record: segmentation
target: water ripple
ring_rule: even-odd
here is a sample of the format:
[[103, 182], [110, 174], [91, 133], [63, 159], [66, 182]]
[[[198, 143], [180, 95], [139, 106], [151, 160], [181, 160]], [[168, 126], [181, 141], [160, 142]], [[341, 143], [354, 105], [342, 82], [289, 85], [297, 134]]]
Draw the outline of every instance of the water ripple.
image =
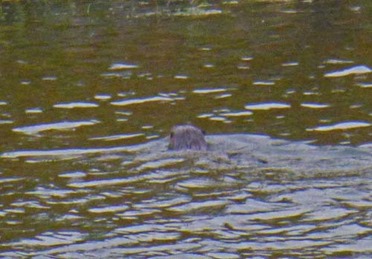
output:
[[13, 244], [14, 246], [25, 245], [32, 247], [49, 247], [53, 246], [70, 244], [83, 240], [83, 239], [85, 235], [82, 234], [77, 232], [70, 232], [64, 231], [66, 232], [46, 232], [40, 235], [39, 235], [33, 239], [27, 239], [17, 242]]
[[171, 98], [159, 96], [153, 96], [155, 97], [142, 98], [132, 99], [128, 99], [120, 101], [115, 101], [111, 102], [112, 105], [117, 106], [125, 106], [135, 104], [139, 104], [151, 102], [169, 102], [174, 100]]
[[301, 106], [304, 107], [314, 109], [321, 109], [330, 107], [330, 105], [328, 104], [312, 103], [302, 103]]
[[307, 129], [307, 131], [326, 131], [345, 130], [359, 128], [367, 127], [371, 126], [371, 124], [366, 122], [356, 122], [358, 121], [352, 122], [346, 122], [338, 123], [333, 125], [321, 126], [313, 128]]
[[113, 63], [109, 68], [109, 70], [121, 70], [137, 68], [140, 66], [136, 65], [127, 63]]
[[29, 126], [20, 127], [16, 128], [13, 129], [14, 132], [19, 132], [24, 134], [33, 135], [37, 134], [40, 132], [52, 130], [61, 130], [72, 129], [84, 126], [90, 126], [99, 123], [99, 121], [95, 120], [92, 120], [88, 121], [83, 121], [67, 122], [69, 121], [53, 123], [45, 124], [41, 124]]
[[71, 103], [61, 103], [53, 105], [54, 108], [74, 109], [75, 108], [94, 108], [98, 107], [98, 104], [94, 103], [84, 102], [73, 102]]
[[246, 109], [251, 110], [262, 110], [279, 109], [286, 109], [292, 107], [288, 104], [284, 103], [260, 103], [258, 104], [247, 104], [245, 107]]
[[193, 90], [193, 93], [201, 94], [216, 93], [225, 92], [229, 89], [227, 88], [210, 88], [208, 89], [197, 89]]
[[364, 74], [372, 72], [372, 71], [369, 67], [361, 65], [360, 66], [356, 66], [352, 67], [337, 71], [330, 72], [325, 74], [325, 75], [323, 76], [332, 78], [335, 77], [340, 77], [352, 75]]

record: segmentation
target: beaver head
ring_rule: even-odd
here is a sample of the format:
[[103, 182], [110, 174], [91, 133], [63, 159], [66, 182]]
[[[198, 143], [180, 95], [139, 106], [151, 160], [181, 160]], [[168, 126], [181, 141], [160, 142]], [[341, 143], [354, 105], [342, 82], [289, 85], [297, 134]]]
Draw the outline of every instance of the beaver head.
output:
[[200, 129], [192, 125], [177, 125], [171, 128], [169, 149], [174, 150], [199, 150], [203, 151], [207, 150], [207, 144], [204, 137], [204, 132]]

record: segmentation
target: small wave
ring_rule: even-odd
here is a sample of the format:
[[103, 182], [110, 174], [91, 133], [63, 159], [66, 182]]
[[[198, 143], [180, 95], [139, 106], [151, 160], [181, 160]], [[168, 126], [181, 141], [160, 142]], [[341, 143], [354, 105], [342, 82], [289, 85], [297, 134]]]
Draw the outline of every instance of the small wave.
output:
[[279, 109], [283, 109], [292, 107], [288, 104], [284, 103], [261, 103], [259, 104], [249, 104], [245, 106], [246, 109], [251, 110], [262, 110]]
[[159, 96], [156, 96], [152, 97], [144, 98], [128, 99], [120, 101], [115, 101], [111, 102], [112, 105], [117, 106], [125, 106], [135, 104], [140, 104], [150, 102], [166, 102], [173, 101], [173, 99], [171, 98], [163, 97]]
[[81, 108], [93, 108], [98, 107], [98, 104], [94, 103], [82, 102], [74, 102], [70, 103], [61, 103], [53, 105], [54, 108], [62, 108], [66, 109]]
[[309, 131], [326, 131], [341, 130], [356, 129], [354, 128], [368, 127], [372, 125], [370, 123], [362, 122], [341, 122], [343, 123], [339, 123], [332, 125], [321, 126], [309, 129], [306, 130]]
[[372, 72], [372, 71], [369, 67], [361, 65], [362, 66], [358, 66], [347, 68], [342, 70], [330, 72], [325, 74], [324, 77], [341, 77], [356, 74], [364, 74]]
[[92, 121], [87, 121], [65, 122], [61, 122], [45, 124], [41, 124], [29, 126], [14, 128], [13, 131], [29, 135], [34, 135], [39, 133], [39, 132], [51, 130], [60, 130], [73, 129], [78, 127], [95, 125], [96, 124], [100, 122], [96, 120], [90, 120]]

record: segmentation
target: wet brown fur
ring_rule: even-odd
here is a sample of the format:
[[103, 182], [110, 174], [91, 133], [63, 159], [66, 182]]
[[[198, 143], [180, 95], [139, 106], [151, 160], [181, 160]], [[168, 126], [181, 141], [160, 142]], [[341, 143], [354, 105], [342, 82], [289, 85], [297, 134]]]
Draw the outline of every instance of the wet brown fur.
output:
[[192, 125], [177, 125], [171, 128], [170, 140], [169, 149], [174, 150], [198, 150], [202, 151], [207, 150], [207, 144], [204, 137], [204, 132], [200, 129]]

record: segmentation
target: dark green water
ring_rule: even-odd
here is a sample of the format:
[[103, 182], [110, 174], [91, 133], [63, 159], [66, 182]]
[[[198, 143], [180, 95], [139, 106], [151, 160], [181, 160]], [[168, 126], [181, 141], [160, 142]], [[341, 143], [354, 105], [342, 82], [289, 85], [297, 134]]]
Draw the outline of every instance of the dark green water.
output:
[[[371, 169], [368, 165], [371, 141], [372, 37], [372, 2], [368, 0], [348, 1], [240, 1], [79, 1], [3, 1], [0, 17], [0, 256], [12, 258], [119, 258], [123, 257], [144, 258], [154, 257], [191, 258], [304, 257], [308, 258], [341, 257], [367, 257], [371, 252]], [[275, 166], [256, 171], [245, 163], [234, 165], [226, 155], [192, 158], [181, 155], [162, 157], [158, 152], [165, 149], [151, 144], [153, 140], [166, 137], [172, 125], [189, 122], [198, 125], [211, 135], [234, 139], [233, 134], [256, 134], [317, 145], [355, 146], [355, 159], [363, 164], [342, 171], [335, 157], [336, 170], [320, 170], [309, 163], [306, 172]], [[120, 148], [134, 144], [134, 149]], [[241, 144], [249, 144], [249, 138]]]

